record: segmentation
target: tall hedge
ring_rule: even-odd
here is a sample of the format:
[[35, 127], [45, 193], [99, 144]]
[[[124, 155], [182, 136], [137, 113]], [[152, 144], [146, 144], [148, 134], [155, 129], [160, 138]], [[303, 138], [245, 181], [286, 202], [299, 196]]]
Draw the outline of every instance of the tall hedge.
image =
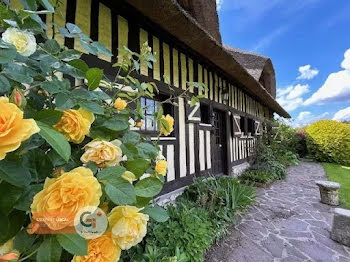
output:
[[350, 165], [350, 125], [330, 120], [322, 120], [312, 124], [306, 128], [307, 138], [307, 143], [308, 149], [311, 155], [313, 155], [316, 160], [324, 162], [333, 162], [348, 165]]

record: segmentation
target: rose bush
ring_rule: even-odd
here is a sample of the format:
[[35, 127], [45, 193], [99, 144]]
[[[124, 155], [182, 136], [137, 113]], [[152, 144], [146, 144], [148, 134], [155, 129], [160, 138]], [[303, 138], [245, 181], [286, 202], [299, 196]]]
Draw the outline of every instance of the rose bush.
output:
[[[2, 260], [11, 259], [45, 261], [118, 261], [121, 253], [140, 242], [147, 233], [148, 220], [164, 221], [165, 211], [159, 207], [152, 206], [152, 199], [161, 192], [167, 170], [167, 162], [161, 155], [157, 140], [141, 135], [137, 130], [142, 127], [145, 109], [141, 105], [141, 97], [153, 98], [158, 91], [156, 83], [140, 82], [136, 77], [141, 64], [150, 67], [156, 61], [148, 44], [143, 44], [139, 55], [126, 47], [119, 49], [118, 63], [114, 64], [115, 74], [113, 80], [105, 76], [102, 69], [90, 66], [81, 58], [82, 53], [60, 45], [55, 39], [58, 34], [79, 42], [90, 56], [112, 56], [110, 51], [84, 34], [76, 25], [69, 23], [63, 28], [56, 28], [53, 14], [60, 3], [53, 7], [48, 0], [22, 0], [23, 9], [13, 10], [6, 1], [0, 2], [0, 192], [5, 193], [0, 200], [0, 255]], [[109, 222], [108, 230], [98, 238], [87, 240], [72, 231], [76, 215], [86, 206], [100, 207], [107, 215]], [[174, 129], [174, 118], [169, 115], [164, 116], [161, 106], [154, 118], [159, 127], [158, 137], [170, 135]], [[176, 103], [179, 96], [191, 99], [191, 104], [197, 103], [200, 97], [188, 95], [190, 87], [204, 88], [199, 84], [191, 82], [180, 95], [175, 96], [170, 88], [170, 98], [160, 103]], [[41, 14], [51, 14], [52, 22], [48, 24], [41, 19]], [[49, 39], [46, 33], [49, 27], [52, 33]]]

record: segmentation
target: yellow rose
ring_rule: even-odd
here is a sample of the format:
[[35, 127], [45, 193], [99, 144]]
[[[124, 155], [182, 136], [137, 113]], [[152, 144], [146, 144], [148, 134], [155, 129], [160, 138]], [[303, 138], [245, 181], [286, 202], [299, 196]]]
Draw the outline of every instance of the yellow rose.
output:
[[141, 210], [133, 206], [117, 206], [110, 212], [108, 216], [109, 226], [111, 230], [113, 239], [118, 246], [123, 250], [127, 250], [141, 242], [145, 236], [147, 232], [147, 223], [149, 219], [149, 216], [138, 212]]
[[117, 98], [115, 101], [114, 106], [116, 109], [120, 111], [125, 109], [127, 105], [127, 102], [124, 100], [120, 98]]
[[160, 129], [160, 133], [166, 136], [167, 136], [173, 131], [174, 121], [173, 117], [168, 114], [169, 115], [164, 116], [164, 114], [161, 119], [166, 121], [168, 123], [169, 129], [167, 130], [161, 125]]
[[78, 144], [84, 140], [85, 136], [89, 134], [90, 129], [91, 125], [94, 121], [94, 115], [90, 112], [83, 110], [84, 109], [74, 110], [70, 109], [63, 112], [63, 114], [60, 120], [54, 127], [58, 132], [62, 133], [66, 137], [68, 141]]
[[[43, 190], [36, 194], [31, 205], [32, 218], [36, 221], [43, 221], [52, 230], [59, 230], [68, 226], [72, 226], [74, 222], [74, 218], [77, 212], [82, 208], [88, 206], [98, 206], [100, 202], [100, 198], [102, 194], [101, 186], [90, 169], [83, 167], [79, 167], [63, 174], [57, 178], [46, 178]], [[61, 218], [64, 220], [56, 222], [57, 218]]]
[[23, 119], [23, 113], [15, 104], [9, 103], [8, 98], [4, 97], [0, 97], [0, 160], [4, 160], [6, 153], [14, 151], [20, 147], [21, 143], [27, 139], [34, 134], [39, 132], [40, 130], [36, 123], [33, 119]]
[[131, 183], [136, 180], [136, 177], [134, 173], [133, 175], [133, 173], [129, 171], [125, 171], [122, 175], [122, 179], [123, 178]]
[[110, 142], [96, 139], [85, 145], [85, 153], [82, 155], [81, 160], [83, 163], [94, 162], [100, 167], [107, 167], [114, 166], [118, 165], [122, 158], [122, 151], [118, 145], [120, 144], [118, 140], [115, 144], [114, 141]]
[[156, 163], [155, 170], [157, 173], [162, 175], [165, 176], [167, 171], [167, 165], [168, 165], [166, 160], [158, 160]]
[[95, 239], [88, 240], [88, 254], [84, 256], [74, 256], [71, 262], [117, 262], [119, 259], [121, 254], [121, 250], [119, 246], [115, 245], [112, 238], [111, 239], [111, 234], [112, 233], [108, 232], [103, 235]]
[[22, 55], [25, 56], [29, 56], [33, 54], [36, 50], [36, 40], [33, 34], [29, 32], [20, 30], [16, 28], [8, 28], [2, 35], [2, 40], [15, 46], [16, 50]]

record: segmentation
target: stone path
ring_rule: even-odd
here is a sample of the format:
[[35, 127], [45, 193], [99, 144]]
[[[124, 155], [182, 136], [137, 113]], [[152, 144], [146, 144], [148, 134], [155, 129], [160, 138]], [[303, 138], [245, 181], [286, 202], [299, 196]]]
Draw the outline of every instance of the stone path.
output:
[[320, 203], [320, 198], [318, 188], [315, 184], [316, 180], [326, 180], [323, 168], [319, 164], [303, 162], [298, 166], [289, 168], [287, 178], [283, 181], [276, 182], [267, 189], [258, 189], [257, 204], [249, 209], [248, 214], [244, 215], [240, 223], [219, 243], [208, 252], [206, 262], [257, 262], [272, 261], [277, 262], [322, 261], [350, 262], [350, 248], [340, 245], [329, 238], [332, 221], [333, 208]]

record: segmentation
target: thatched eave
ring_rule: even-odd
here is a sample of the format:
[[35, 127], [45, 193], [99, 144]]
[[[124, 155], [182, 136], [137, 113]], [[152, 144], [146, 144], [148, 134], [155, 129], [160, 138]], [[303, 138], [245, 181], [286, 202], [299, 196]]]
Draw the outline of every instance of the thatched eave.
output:
[[165, 30], [180, 40], [185, 44], [220, 68], [225, 72], [234, 78], [245, 87], [248, 92], [258, 97], [261, 102], [283, 117], [290, 118], [290, 115], [283, 109], [269, 92], [234, 58], [231, 53], [222, 46], [220, 42], [216, 41], [206, 30], [202, 28], [200, 24], [180, 6], [176, 0], [126, 0], [133, 6], [154, 22], [159, 25]]

